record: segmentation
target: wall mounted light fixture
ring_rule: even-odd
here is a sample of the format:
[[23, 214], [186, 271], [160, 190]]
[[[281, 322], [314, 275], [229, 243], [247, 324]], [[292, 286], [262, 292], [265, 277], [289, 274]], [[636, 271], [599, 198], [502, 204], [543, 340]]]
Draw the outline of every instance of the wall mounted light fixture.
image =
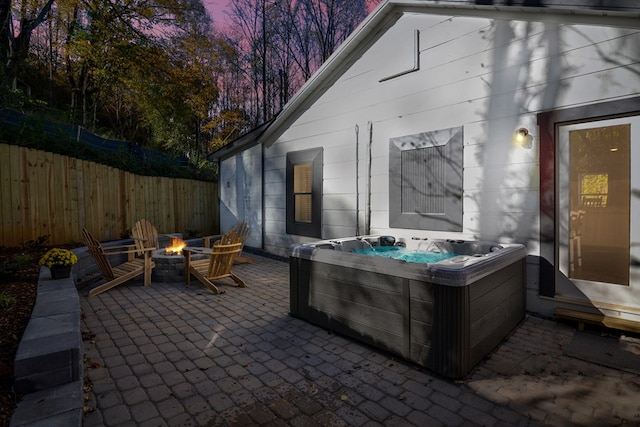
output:
[[533, 137], [526, 128], [522, 127], [517, 130], [514, 136], [514, 143], [518, 146], [523, 148], [528, 149], [532, 148]]

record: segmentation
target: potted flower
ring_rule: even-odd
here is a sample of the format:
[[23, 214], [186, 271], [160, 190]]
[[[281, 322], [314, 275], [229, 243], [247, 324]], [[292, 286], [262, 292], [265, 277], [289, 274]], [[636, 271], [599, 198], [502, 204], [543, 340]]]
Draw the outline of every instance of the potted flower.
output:
[[40, 259], [39, 264], [46, 266], [50, 269], [51, 273], [52, 279], [56, 280], [69, 277], [70, 275], [72, 265], [78, 262], [76, 254], [69, 250], [60, 248], [53, 248], [46, 252]]

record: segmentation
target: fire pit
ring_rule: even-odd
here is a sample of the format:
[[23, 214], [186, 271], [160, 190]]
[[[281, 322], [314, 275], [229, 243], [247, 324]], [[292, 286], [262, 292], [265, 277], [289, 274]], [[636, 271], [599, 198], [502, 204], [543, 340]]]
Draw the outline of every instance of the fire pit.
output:
[[[152, 258], [156, 266], [152, 271], [152, 282], [168, 283], [184, 282], [185, 258], [182, 254], [182, 249], [188, 245], [182, 239], [173, 237], [170, 246], [153, 251]], [[192, 254], [192, 259], [204, 259], [208, 255], [200, 254]]]

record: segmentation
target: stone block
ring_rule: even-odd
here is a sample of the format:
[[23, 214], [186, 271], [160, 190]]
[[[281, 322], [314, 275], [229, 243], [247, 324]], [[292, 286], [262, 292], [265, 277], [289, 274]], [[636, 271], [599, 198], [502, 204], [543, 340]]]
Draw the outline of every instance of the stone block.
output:
[[19, 402], [10, 422], [10, 427], [20, 427], [24, 426], [35, 427], [78, 427], [82, 426], [83, 414], [83, 398], [82, 381], [78, 380], [67, 384], [62, 385], [43, 391], [32, 393], [27, 395]]
[[19, 345], [14, 364], [15, 385], [16, 391], [22, 394], [29, 393], [81, 379], [83, 367], [82, 362], [82, 339], [79, 328], [79, 313], [72, 313], [65, 315], [61, 315], [39, 318], [32, 318]]
[[79, 380], [77, 372], [74, 372], [74, 366], [68, 365], [57, 369], [53, 369], [41, 372], [23, 376], [19, 379], [16, 378], [14, 385], [16, 392], [21, 393], [34, 393], [47, 390], [61, 385], [68, 384], [70, 379], [74, 379]]
[[41, 317], [33, 317], [31, 318], [23, 335], [23, 340], [29, 340], [36, 339], [41, 337], [63, 335], [78, 332], [80, 321], [80, 316], [79, 312], [57, 314]]
[[37, 292], [38, 296], [47, 296], [47, 298], [52, 298], [61, 295], [65, 297], [73, 297], [78, 298], [76, 289], [75, 284], [72, 277], [66, 279], [62, 279], [55, 281], [46, 280], [44, 281], [39, 281], [38, 286]]
[[55, 298], [45, 302], [40, 299], [36, 300], [32, 313], [32, 318], [45, 318], [51, 316], [59, 315], [67, 313], [73, 313], [79, 316], [80, 312], [79, 302], [76, 293], [76, 298]]
[[74, 313], [79, 316], [80, 310], [78, 293], [72, 278], [60, 280], [55, 282], [55, 286], [52, 282], [46, 281], [40, 281], [38, 286], [36, 302], [33, 309], [31, 317], [36, 318], [45, 317], [68, 313]]

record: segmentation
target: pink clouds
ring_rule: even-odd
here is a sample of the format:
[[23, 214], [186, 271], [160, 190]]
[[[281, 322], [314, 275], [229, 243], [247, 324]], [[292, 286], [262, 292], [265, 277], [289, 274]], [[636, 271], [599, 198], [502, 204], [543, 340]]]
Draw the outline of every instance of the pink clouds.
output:
[[204, 4], [206, 8], [211, 16], [215, 25], [217, 26], [221, 26], [228, 20], [225, 10], [227, 9], [229, 0], [204, 0]]

